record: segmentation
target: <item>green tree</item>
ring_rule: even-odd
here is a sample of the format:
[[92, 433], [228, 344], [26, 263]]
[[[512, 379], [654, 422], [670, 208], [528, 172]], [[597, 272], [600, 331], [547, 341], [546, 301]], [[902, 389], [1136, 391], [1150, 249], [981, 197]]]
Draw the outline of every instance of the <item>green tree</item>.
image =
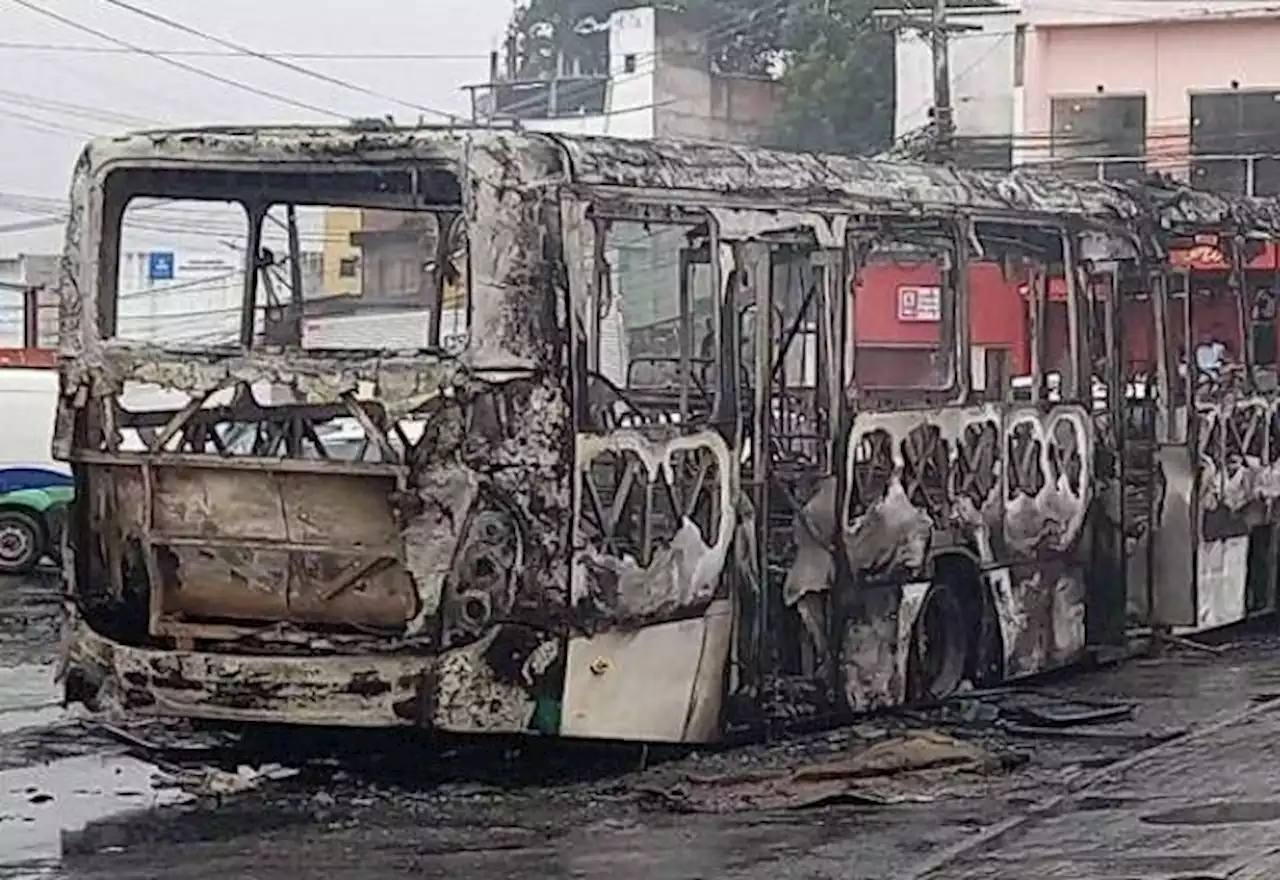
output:
[[882, 150], [890, 144], [893, 135], [895, 75], [894, 36], [873, 26], [872, 13], [875, 8], [894, 8], [898, 3], [867, 0], [804, 0], [792, 9], [784, 37], [784, 62], [782, 76], [787, 100], [776, 130], [777, 145], [798, 149], [861, 155]]

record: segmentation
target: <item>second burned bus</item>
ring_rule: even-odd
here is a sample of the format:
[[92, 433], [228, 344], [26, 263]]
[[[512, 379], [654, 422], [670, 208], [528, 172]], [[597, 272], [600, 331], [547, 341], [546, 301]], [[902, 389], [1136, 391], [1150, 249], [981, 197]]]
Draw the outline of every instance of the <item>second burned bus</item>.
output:
[[[93, 141], [76, 168], [61, 285], [60, 401], [54, 452], [72, 464], [77, 487], [65, 561], [73, 601], [65, 661], [69, 699], [194, 718], [689, 742], [801, 719], [833, 718], [1073, 664], [1091, 648], [1124, 644], [1127, 626], [1218, 627], [1275, 604], [1274, 482], [1280, 435], [1274, 392], [1245, 350], [1242, 370], [1214, 372], [1210, 388], [1180, 360], [1198, 306], [1173, 289], [1166, 253], [1177, 237], [1216, 234], [1236, 265], [1280, 227], [1273, 210], [1169, 186], [1155, 189], [706, 145], [639, 142], [482, 130], [272, 129], [157, 131]], [[921, 358], [862, 344], [854, 292], [863, 267], [888, 258], [932, 262], [941, 283], [915, 291], [902, 308], [934, 337]], [[1029, 374], [1018, 382], [1000, 355], [975, 357], [968, 265], [992, 261], [1031, 289]], [[162, 258], [140, 288], [133, 236], [149, 233], [215, 238], [235, 262], [221, 275], [208, 259], [184, 282]], [[382, 333], [308, 340], [304, 317], [345, 297], [387, 315]], [[189, 213], [160, 223], [155, 212], [180, 201]]]

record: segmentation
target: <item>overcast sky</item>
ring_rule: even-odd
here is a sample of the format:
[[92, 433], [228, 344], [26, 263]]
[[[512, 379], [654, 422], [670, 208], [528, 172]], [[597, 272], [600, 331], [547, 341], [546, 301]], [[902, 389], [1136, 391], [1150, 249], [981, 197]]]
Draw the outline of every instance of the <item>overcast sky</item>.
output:
[[[367, 56], [362, 58], [288, 57], [291, 62], [374, 91], [401, 104], [330, 85], [252, 57], [230, 57], [229, 50], [97, 0], [26, 0], [82, 25], [147, 50], [198, 54], [173, 55], [181, 62], [315, 108], [311, 110], [247, 92], [120, 46], [46, 17], [9, 0], [0, 0], [0, 92], [4, 137], [0, 139], [0, 226], [35, 219], [65, 203], [70, 170], [85, 140], [94, 135], [147, 126], [226, 123], [322, 121], [321, 108], [340, 118], [394, 115], [398, 120], [415, 121], [422, 112], [411, 105], [467, 116], [470, 102], [459, 86], [487, 79], [488, 53], [499, 46], [513, 0], [163, 0], [127, 0], [192, 28], [271, 54], [306, 53]], [[0, 233], [0, 255], [57, 248], [61, 228], [38, 233]], [[39, 50], [14, 44], [41, 44], [52, 48]]]

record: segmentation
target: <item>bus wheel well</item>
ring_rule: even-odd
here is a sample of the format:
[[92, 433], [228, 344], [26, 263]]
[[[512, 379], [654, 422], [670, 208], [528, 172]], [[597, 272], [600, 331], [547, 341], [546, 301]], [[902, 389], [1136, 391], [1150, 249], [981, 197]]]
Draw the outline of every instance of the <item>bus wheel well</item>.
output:
[[973, 684], [992, 684], [1004, 677], [1004, 641], [1001, 637], [995, 600], [975, 556], [962, 550], [951, 550], [937, 555], [933, 560], [933, 584], [945, 583], [958, 599], [966, 630], [969, 634], [966, 643], [964, 674]]
[[1245, 605], [1246, 615], [1260, 611], [1275, 604], [1280, 588], [1280, 575], [1271, 558], [1275, 527], [1268, 525], [1253, 528], [1249, 533], [1247, 546], [1245, 583], [1246, 601]]

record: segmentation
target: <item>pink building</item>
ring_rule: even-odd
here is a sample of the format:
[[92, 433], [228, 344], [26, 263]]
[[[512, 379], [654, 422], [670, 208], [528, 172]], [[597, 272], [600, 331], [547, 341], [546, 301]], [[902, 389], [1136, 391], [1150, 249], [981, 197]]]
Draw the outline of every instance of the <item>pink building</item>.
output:
[[[953, 36], [951, 57], [958, 129], [961, 134], [1010, 137], [1012, 164], [1051, 162], [1062, 170], [1121, 177], [1156, 169], [1215, 189], [1262, 194], [1280, 194], [1280, 189], [1280, 132], [1280, 7], [1244, 0], [1088, 0], [1025, 0], [1020, 4], [956, 14], [969, 28]], [[898, 121], [901, 131], [919, 124], [901, 111], [931, 102], [931, 83], [920, 63], [929, 55], [918, 35], [906, 34], [898, 41]]]

